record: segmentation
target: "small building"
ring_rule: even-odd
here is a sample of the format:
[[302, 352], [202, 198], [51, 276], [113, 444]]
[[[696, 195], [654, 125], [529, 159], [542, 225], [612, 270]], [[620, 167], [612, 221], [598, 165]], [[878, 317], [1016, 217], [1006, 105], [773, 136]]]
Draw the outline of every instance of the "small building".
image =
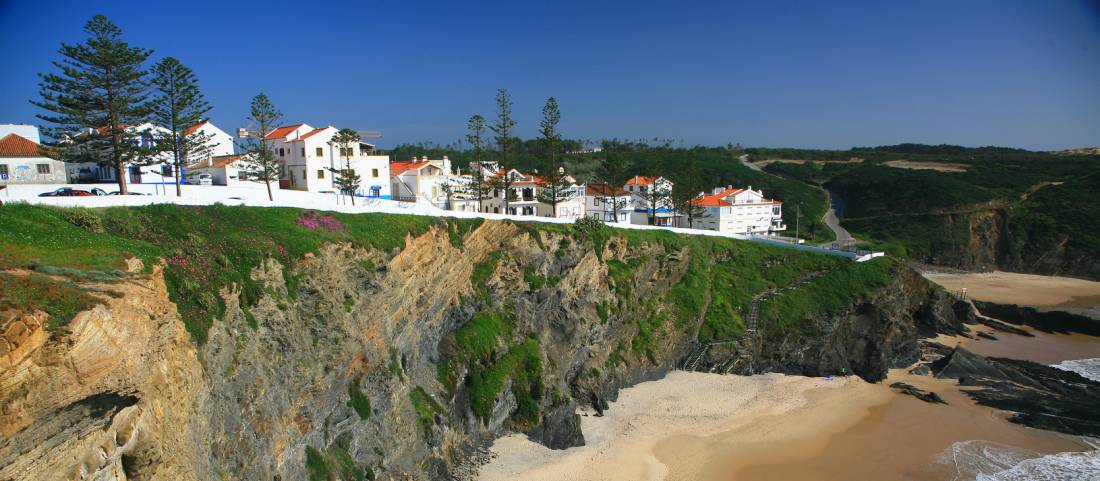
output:
[[[679, 225], [680, 214], [676, 212], [672, 205], [670, 196], [674, 183], [662, 176], [633, 176], [624, 185], [623, 190], [630, 194], [632, 198], [633, 208], [630, 218], [630, 223], [640, 225], [651, 225], [671, 227]], [[654, 190], [662, 194], [655, 196], [651, 195]]]
[[602, 221], [606, 223], [630, 223], [630, 218], [634, 208], [632, 200], [632, 195], [619, 186], [613, 186], [601, 183], [590, 183], [585, 186], [584, 207], [585, 215]]
[[695, 221], [694, 228], [712, 230], [728, 233], [759, 235], [765, 235], [777, 233], [786, 229], [782, 217], [782, 202], [766, 198], [761, 190], [753, 190], [750, 185], [746, 190], [729, 186], [715, 188], [710, 194], [701, 195], [694, 203], [706, 209], [706, 213]]
[[62, 184], [68, 182], [66, 163], [47, 157], [39, 143], [36, 127], [32, 133], [25, 131], [21, 133], [33, 136], [34, 141], [16, 133], [8, 133], [0, 137], [0, 184]]
[[332, 127], [314, 128], [304, 123], [280, 127], [265, 135], [263, 139], [273, 150], [282, 168], [281, 185], [286, 188], [316, 192], [333, 192], [337, 190], [333, 170], [342, 170], [349, 157], [351, 167], [361, 178], [360, 189], [354, 194], [358, 196], [391, 199], [391, 186], [388, 155], [377, 155], [374, 150], [374, 145], [361, 141], [347, 150], [331, 141], [338, 129]]
[[426, 157], [416, 158], [402, 162], [391, 162], [390, 167], [391, 186], [390, 191], [394, 200], [406, 202], [426, 202], [445, 210], [454, 210], [452, 205], [447, 205], [449, 200], [453, 203], [456, 197], [464, 197], [463, 190], [468, 182], [464, 177], [455, 175], [452, 171], [449, 158], [445, 156], [438, 160], [430, 160]]
[[[210, 174], [213, 185], [236, 187], [252, 187], [266, 189], [268, 185], [264, 182], [256, 181], [253, 172], [254, 167], [249, 160], [249, 154], [239, 155], [233, 155], [214, 156], [191, 165], [188, 169], [185, 179], [188, 183], [197, 183], [200, 174]], [[273, 190], [279, 189], [279, 182], [272, 182], [271, 186]]]
[[[494, 179], [506, 175], [512, 181], [509, 190], [511, 194], [505, 207], [505, 193], [503, 189], [491, 189], [488, 198], [483, 201], [483, 211], [495, 213], [502, 213], [510, 215], [550, 217], [556, 213], [550, 204], [540, 202], [539, 193], [547, 187], [548, 183], [545, 179], [534, 174], [523, 173], [515, 169], [505, 172], [497, 170], [487, 179], [492, 184]], [[572, 195], [568, 200], [561, 202], [557, 205], [557, 215], [561, 218], [578, 218], [584, 216], [584, 191], [582, 185], [577, 185], [574, 178], [566, 175], [566, 181], [571, 185]]]

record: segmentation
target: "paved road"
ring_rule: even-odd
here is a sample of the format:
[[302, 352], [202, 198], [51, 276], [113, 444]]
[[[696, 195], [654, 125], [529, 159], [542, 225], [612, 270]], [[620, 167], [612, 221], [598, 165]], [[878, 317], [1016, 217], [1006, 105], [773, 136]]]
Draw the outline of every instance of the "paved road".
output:
[[[821, 220], [834, 232], [836, 243], [843, 247], [856, 241], [847, 230], [842, 227], [836, 214], [836, 208], [837, 200], [832, 193], [826, 190], [830, 203], [830, 207]], [[822, 246], [828, 246], [832, 243], [826, 243]]]

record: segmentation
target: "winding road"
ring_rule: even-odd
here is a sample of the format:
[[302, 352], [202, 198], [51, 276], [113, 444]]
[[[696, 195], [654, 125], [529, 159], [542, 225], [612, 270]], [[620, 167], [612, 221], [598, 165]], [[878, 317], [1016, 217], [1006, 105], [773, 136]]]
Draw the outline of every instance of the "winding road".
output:
[[[829, 208], [821, 220], [833, 231], [836, 240], [834, 242], [843, 247], [856, 242], [855, 238], [845, 229], [840, 224], [836, 210], [839, 200], [829, 191], [819, 187], [827, 196], [829, 200]], [[746, 167], [770, 175], [776, 175], [767, 172], [758, 165], [749, 161], [747, 155], [742, 155], [738, 158]], [[824, 247], [830, 247], [833, 242], [820, 244]], [[840, 209], [843, 210], [842, 204]]]

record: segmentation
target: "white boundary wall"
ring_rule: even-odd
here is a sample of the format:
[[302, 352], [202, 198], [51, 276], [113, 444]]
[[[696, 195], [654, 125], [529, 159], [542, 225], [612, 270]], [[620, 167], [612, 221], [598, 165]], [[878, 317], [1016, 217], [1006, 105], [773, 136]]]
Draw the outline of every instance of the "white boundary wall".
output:
[[[176, 197], [172, 185], [167, 186], [168, 195], [160, 194], [165, 188], [151, 185], [132, 184], [127, 187], [132, 191], [151, 195], [63, 197], [37, 197], [41, 193], [67, 186], [85, 190], [97, 187], [109, 191], [117, 190], [117, 184], [74, 184], [64, 185], [53, 184], [49, 185], [11, 185], [0, 191], [0, 201], [71, 207], [91, 207], [134, 206], [167, 203], [186, 205], [209, 205], [216, 204], [264, 207], [289, 207], [350, 213], [388, 213], [460, 218], [475, 218], [569, 224], [575, 220], [533, 216], [513, 216], [501, 214], [454, 211], [447, 211], [426, 203], [410, 203], [374, 198], [356, 197], [354, 207], [346, 196], [289, 190], [273, 190], [274, 201], [269, 201], [265, 188], [239, 187], [186, 185], [182, 187], [182, 197]], [[681, 234], [733, 238], [800, 250], [844, 257], [860, 262], [883, 256], [882, 252], [868, 253], [847, 252], [783, 242], [764, 238], [708, 230], [628, 224], [613, 224], [614, 228], [645, 230], [666, 230]]]

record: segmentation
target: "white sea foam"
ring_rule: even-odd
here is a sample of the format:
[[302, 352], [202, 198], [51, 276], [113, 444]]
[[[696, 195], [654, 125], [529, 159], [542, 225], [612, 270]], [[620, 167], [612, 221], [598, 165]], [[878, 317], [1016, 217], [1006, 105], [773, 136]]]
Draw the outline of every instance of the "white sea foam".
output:
[[1086, 452], [1071, 452], [1049, 455], [1023, 461], [1009, 469], [991, 475], [979, 474], [975, 481], [1094, 481], [1100, 479], [1100, 451], [1090, 451]]
[[939, 455], [926, 471], [934, 477], [954, 481], [1091, 481], [1100, 480], [1100, 451], [1070, 452], [1043, 456], [1034, 451], [984, 440], [969, 440], [955, 443]]
[[1058, 364], [1052, 365], [1052, 367], [1068, 371], [1075, 372], [1088, 379], [1100, 382], [1100, 358], [1091, 358], [1093, 359], [1072, 360], [1068, 360]]

